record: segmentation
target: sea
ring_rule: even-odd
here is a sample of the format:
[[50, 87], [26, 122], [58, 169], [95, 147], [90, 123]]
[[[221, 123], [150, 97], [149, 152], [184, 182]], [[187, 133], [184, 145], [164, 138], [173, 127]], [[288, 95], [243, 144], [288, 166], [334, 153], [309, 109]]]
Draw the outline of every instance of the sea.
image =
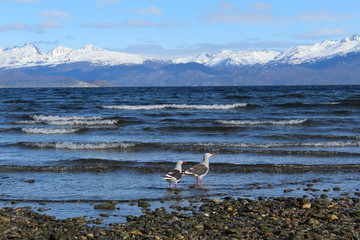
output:
[[[103, 224], [126, 221], [126, 215], [141, 215], [145, 210], [137, 205], [139, 200], [147, 201], [152, 209], [163, 206], [171, 210], [178, 206], [186, 206], [195, 199], [233, 197], [237, 198], [310, 197], [326, 196], [330, 198], [353, 196], [360, 191], [360, 86], [235, 86], [213, 87], [128, 87], [92, 88], [0, 88], [0, 204], [4, 207], [29, 207], [60, 219], [84, 216], [90, 219], [102, 218]], [[205, 152], [217, 155], [210, 158], [210, 171], [204, 178], [204, 185], [196, 185], [193, 176], [183, 176], [176, 189], [169, 188], [162, 176], [175, 167], [177, 160], [185, 161], [184, 170], [201, 161]], [[99, 203], [115, 202], [117, 209], [110, 211], [93, 208]]]

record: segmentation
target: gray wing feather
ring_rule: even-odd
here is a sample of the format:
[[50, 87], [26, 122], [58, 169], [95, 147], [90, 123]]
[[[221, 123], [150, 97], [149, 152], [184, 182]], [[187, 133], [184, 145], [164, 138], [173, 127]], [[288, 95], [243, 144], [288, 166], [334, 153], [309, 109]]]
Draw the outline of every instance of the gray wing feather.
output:
[[185, 174], [194, 175], [203, 175], [207, 173], [208, 172], [208, 168], [205, 165], [201, 164], [197, 164], [195, 165], [189, 169], [185, 171]]

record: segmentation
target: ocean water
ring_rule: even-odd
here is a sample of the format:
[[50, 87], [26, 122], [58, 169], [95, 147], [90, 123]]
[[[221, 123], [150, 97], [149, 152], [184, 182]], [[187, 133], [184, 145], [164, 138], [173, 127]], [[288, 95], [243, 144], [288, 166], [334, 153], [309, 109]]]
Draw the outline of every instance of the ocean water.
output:
[[[338, 197], [342, 194], [354, 195], [360, 187], [360, 86], [278, 86], [274, 87], [222, 87], [76, 88], [0, 89], [0, 200], [3, 205], [30, 206], [35, 209], [46, 208], [46, 213], [61, 218], [81, 216], [96, 218], [105, 211], [92, 209], [94, 204], [115, 200], [119, 209], [110, 213], [104, 223], [124, 221], [124, 217], [129, 214], [141, 214], [141, 209], [131, 203], [144, 198], [152, 203], [152, 207], [163, 205], [187, 204], [187, 198], [203, 196], [212, 197], [232, 196], [237, 197], [318, 196], [325, 193], [330, 197]], [[206, 151], [217, 155], [210, 159], [210, 172], [204, 179], [204, 186], [195, 186], [195, 178], [184, 176], [178, 186], [179, 191], [171, 191], [162, 176], [174, 167], [178, 160], [186, 161], [185, 169], [200, 161]], [[334, 191], [333, 187], [339, 187], [342, 191]]]

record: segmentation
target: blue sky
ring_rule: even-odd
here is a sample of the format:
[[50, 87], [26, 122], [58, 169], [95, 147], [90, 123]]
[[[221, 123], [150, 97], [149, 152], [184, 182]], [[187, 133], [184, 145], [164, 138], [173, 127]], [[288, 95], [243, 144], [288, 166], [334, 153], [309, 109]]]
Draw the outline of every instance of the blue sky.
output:
[[170, 59], [194, 55], [201, 52], [218, 52], [223, 49], [232, 50], [257, 50], [261, 49], [282, 50], [299, 44], [311, 44], [325, 40], [340, 40], [345, 37], [360, 33], [360, 0], [352, 0], [333, 1], [325, 0], [304, 0], [300, 1], [268, 0], [259, 1], [239, 0], [218, 1], [214, 0], [184, 0], [180, 1], [164, 0], [62, 0], [0, 0], [0, 48], [21, 46], [27, 43], [33, 43], [44, 51], [48, 51], [59, 45], [76, 49], [88, 44], [114, 51], [119, 51], [152, 57]]

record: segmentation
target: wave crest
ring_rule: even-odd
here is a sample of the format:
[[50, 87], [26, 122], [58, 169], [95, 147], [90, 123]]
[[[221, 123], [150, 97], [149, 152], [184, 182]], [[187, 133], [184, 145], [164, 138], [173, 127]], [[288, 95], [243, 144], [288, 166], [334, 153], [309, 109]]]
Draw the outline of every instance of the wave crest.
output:
[[287, 120], [271, 121], [261, 121], [243, 120], [219, 120], [218, 123], [225, 125], [300, 125], [305, 123], [309, 120], [307, 119], [295, 119], [291, 120]]
[[137, 144], [136, 143], [120, 142], [114, 142], [110, 143], [106, 142], [84, 143], [66, 142], [65, 142], [25, 142], [21, 144], [27, 147], [42, 148], [68, 149], [71, 150], [96, 150], [117, 149], [125, 149], [133, 147]]
[[109, 118], [100, 117], [88, 116], [60, 116], [56, 115], [52, 116], [38, 115], [32, 115], [30, 116], [31, 120], [18, 121], [15, 123], [20, 124], [37, 124], [42, 123], [50, 125], [62, 126], [81, 125], [115, 125], [119, 123], [119, 119]]
[[22, 131], [26, 133], [33, 134], [71, 134], [79, 131], [82, 129], [66, 128], [21, 128]]
[[234, 104], [222, 104], [204, 105], [200, 105], [178, 104], [171, 104], [149, 105], [122, 105], [104, 106], [101, 107], [108, 109], [129, 110], [154, 110], [175, 109], [185, 109], [206, 110], [227, 110], [241, 108], [245, 108], [249, 106], [249, 104], [245, 103], [236, 103]]

